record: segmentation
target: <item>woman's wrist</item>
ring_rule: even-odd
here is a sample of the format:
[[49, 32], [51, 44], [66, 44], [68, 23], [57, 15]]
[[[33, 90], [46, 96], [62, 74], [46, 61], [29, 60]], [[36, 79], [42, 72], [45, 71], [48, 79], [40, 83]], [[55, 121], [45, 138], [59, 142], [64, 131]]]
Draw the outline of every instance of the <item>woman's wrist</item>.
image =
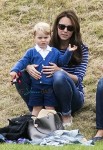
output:
[[64, 71], [61, 67], [60, 70], [60, 71]]
[[24, 69], [28, 72], [30, 65], [27, 65], [26, 69]]

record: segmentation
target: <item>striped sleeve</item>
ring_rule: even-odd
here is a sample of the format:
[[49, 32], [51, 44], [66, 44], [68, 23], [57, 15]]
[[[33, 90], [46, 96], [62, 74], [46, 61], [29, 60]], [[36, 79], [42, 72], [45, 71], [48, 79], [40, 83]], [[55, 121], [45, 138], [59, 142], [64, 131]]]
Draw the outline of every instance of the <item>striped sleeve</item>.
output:
[[79, 65], [75, 67], [75, 71], [74, 74], [77, 75], [78, 79], [78, 83], [77, 83], [78, 85], [81, 81], [82, 83], [83, 78], [85, 75], [88, 63], [88, 47], [87, 47], [83, 45], [82, 46], [82, 61], [80, 65], [79, 63]]

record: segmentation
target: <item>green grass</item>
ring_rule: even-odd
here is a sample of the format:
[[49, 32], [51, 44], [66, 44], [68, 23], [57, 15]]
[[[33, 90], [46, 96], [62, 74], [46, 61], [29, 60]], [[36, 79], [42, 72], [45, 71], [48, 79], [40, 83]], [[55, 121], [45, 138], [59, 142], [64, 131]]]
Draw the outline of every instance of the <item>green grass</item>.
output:
[[[23, 114], [27, 113], [28, 110], [25, 104], [17, 92], [14, 86], [11, 86], [10, 77], [9, 73], [12, 66], [24, 53], [28, 48], [34, 46], [34, 41], [32, 35], [32, 29], [35, 23], [39, 21], [43, 21], [43, 20], [48, 22], [52, 25], [54, 21], [57, 14], [62, 11], [66, 9], [73, 9], [77, 14], [80, 20], [81, 29], [82, 37], [84, 42], [89, 48], [89, 62], [85, 78], [84, 79], [85, 103], [82, 109], [74, 115], [72, 129], [79, 129], [82, 134], [88, 139], [94, 136], [96, 132], [95, 123], [95, 95], [97, 83], [100, 77], [103, 76], [103, 73], [98, 66], [103, 65], [103, 0], [61, 0], [14, 0], [0, 0], [0, 128], [8, 124], [7, 119]], [[0, 149], [7, 149], [25, 149], [29, 147], [29, 149], [38, 149], [42, 148], [45, 149], [49, 149], [46, 147], [38, 147], [27, 145], [21, 145], [3, 144], [5, 145], [0, 145]], [[73, 146], [55, 147], [54, 149], [67, 149], [70, 147], [71, 150], [74, 149], [78, 150], [83, 149], [101, 149], [103, 145], [102, 143], [99, 143], [93, 147], [86, 147], [75, 145]], [[49, 148], [52, 149], [52, 147]]]
[[24, 150], [53, 150], [51, 149], [56, 150], [70, 150], [68, 149], [73, 150], [103, 150], [103, 144], [102, 143], [98, 143], [100, 144], [96, 144], [95, 146], [90, 146], [76, 145], [72, 145], [58, 146], [42, 146], [28, 145], [29, 144], [25, 145], [20, 144], [22, 145], [19, 144], [17, 145], [15, 144], [1, 144], [0, 147], [1, 150], [21, 150], [19, 149]]

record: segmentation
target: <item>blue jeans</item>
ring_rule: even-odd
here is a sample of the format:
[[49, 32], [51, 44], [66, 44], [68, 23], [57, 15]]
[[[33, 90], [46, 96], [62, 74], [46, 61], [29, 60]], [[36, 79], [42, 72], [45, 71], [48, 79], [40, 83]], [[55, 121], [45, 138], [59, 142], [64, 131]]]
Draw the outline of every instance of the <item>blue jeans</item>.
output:
[[[64, 115], [68, 115], [75, 112], [80, 109], [83, 105], [84, 101], [84, 98], [82, 94], [80, 94], [80, 93], [77, 89], [73, 81], [65, 72], [61, 71], [58, 71], [54, 73], [53, 78], [53, 88], [55, 95], [57, 99], [58, 107], [57, 106], [57, 111], [61, 112]], [[22, 72], [22, 75], [19, 80], [21, 80], [21, 83], [18, 83], [18, 82], [15, 84], [18, 92], [21, 96], [27, 105], [30, 111], [32, 111], [32, 107], [31, 107], [28, 105], [29, 103], [30, 90], [31, 86], [30, 83], [30, 79], [28, 73], [24, 72]]]
[[[20, 95], [25, 102], [27, 106], [29, 109], [29, 111], [32, 111], [33, 107], [31, 106], [29, 106], [29, 100], [31, 85], [30, 76], [29, 75], [26, 71], [22, 71], [21, 74], [22, 75], [18, 78], [16, 83], [15, 84], [17, 90]], [[20, 83], [18, 82], [21, 81]]]
[[55, 94], [57, 98], [57, 101], [59, 105], [60, 110], [63, 115], [68, 115], [75, 112], [81, 108], [83, 106], [84, 100], [83, 94], [80, 94], [80, 93], [77, 89], [74, 82], [73, 81], [65, 72], [61, 71], [58, 71], [54, 73], [53, 78], [54, 79], [53, 82], [53, 87]]
[[103, 78], [101, 78], [98, 83], [97, 86], [96, 99], [96, 128], [99, 129], [103, 129]]

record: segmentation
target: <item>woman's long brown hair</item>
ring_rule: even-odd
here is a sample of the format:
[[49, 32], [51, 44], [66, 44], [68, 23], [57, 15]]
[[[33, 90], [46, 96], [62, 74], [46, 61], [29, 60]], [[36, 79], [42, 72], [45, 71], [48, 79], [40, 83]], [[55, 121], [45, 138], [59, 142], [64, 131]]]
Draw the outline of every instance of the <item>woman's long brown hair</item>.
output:
[[70, 41], [68, 41], [70, 44], [78, 46], [78, 49], [75, 51], [74, 51], [70, 61], [68, 65], [70, 66], [80, 64], [82, 60], [82, 51], [81, 46], [82, 42], [80, 30], [80, 26], [78, 18], [75, 13], [74, 11], [70, 10], [66, 11], [64, 11], [57, 16], [54, 23], [52, 31], [53, 32], [50, 43], [50, 46], [52, 46], [60, 50], [60, 44], [61, 40], [59, 36], [58, 37], [58, 32], [57, 28], [58, 24], [61, 19], [61, 18], [66, 17], [70, 19], [74, 28], [73, 34], [72, 35], [70, 39], [67, 39]]

